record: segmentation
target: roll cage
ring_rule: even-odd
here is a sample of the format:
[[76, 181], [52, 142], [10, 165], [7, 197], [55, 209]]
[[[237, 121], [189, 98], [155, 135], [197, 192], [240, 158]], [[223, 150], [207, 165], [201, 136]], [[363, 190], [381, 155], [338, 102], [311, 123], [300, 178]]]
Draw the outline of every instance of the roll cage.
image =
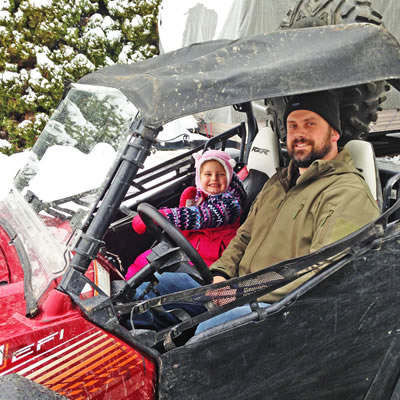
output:
[[[117, 253], [123, 253], [112, 233], [124, 227], [132, 216], [122, 216], [121, 203], [130, 202], [129, 214], [144, 199], [159, 207], [152, 181], [169, 173], [173, 175], [164, 181], [163, 205], [176, 204], [176, 193], [188, 184], [193, 176], [193, 166], [190, 155], [206, 146], [224, 148], [228, 140], [237, 134], [243, 140], [237, 145], [239, 166], [246, 163], [249, 148], [257, 133], [257, 128], [250, 101], [288, 96], [292, 94], [335, 89], [385, 80], [400, 91], [400, 46], [385, 29], [369, 24], [350, 24], [309, 28], [280, 32], [232, 41], [218, 41], [195, 45], [133, 65], [116, 65], [88, 75], [79, 83], [117, 88], [138, 107], [139, 115], [129, 127], [126, 135], [130, 137], [88, 221], [73, 250], [74, 255], [58, 289], [69, 294], [90, 320], [144, 350], [157, 359], [186, 343], [201, 347], [202, 340], [212, 337], [250, 321], [265, 321], [267, 316], [282, 313], [291, 304], [316, 287], [335, 272], [376, 250], [388, 238], [397, 236], [398, 200], [400, 174], [383, 166], [380, 171], [384, 194], [384, 212], [379, 219], [336, 243], [308, 256], [284, 262], [250, 275], [211, 286], [222, 291], [220, 306], [216, 306], [215, 297], [210, 295], [208, 286], [141, 302], [131, 302], [133, 291], [122, 281], [114, 283], [111, 297], [83, 276], [90, 263], [103, 249], [105, 242]], [[233, 104], [247, 115], [247, 129], [244, 123], [172, 160], [144, 172], [139, 172], [163, 125], [171, 120], [203, 111]], [[254, 302], [258, 297], [299, 277], [304, 267], [328, 261], [330, 266], [269, 309], [260, 311], [254, 304], [252, 314], [222, 327], [218, 327], [187, 342], [188, 335], [199, 322], [242, 304]], [[182, 323], [159, 332], [151, 331], [142, 332], [130, 331], [120, 324], [121, 317], [175, 302], [190, 302], [205, 305], [208, 311], [194, 318], [182, 315]], [[382, 154], [399, 143], [398, 137], [382, 132], [364, 138], [378, 144]], [[80, 296], [82, 289], [89, 282], [100, 295], [84, 301]], [[231, 289], [240, 289], [234, 300], [229, 294]], [[130, 255], [122, 255], [122, 262], [127, 263]], [[310, 52], [303, 50], [311, 43]], [[281, 163], [285, 163], [285, 149]], [[359, 51], [354, 58], [354, 47]]]

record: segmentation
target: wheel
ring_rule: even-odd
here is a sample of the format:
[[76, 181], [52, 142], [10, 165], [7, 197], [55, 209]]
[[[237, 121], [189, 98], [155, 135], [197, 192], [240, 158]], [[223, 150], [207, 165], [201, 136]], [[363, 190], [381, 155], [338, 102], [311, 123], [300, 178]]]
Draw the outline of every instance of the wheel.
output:
[[141, 203], [138, 207], [137, 210], [139, 214], [146, 226], [150, 234], [159, 242], [164, 241], [171, 242], [182, 250], [192, 262], [206, 285], [212, 283], [213, 279], [212, 275], [207, 265], [195, 249], [176, 227], [155, 208], [149, 204], [145, 203]]
[[66, 397], [47, 388], [23, 376], [14, 373], [0, 377], [0, 400], [11, 400], [9, 399], [18, 400], [34, 399], [49, 400], [68, 400]]
[[[376, 11], [372, 9], [370, 1], [350, 0], [298, 0], [295, 6], [289, 10], [279, 29], [287, 29], [360, 22], [367, 22], [382, 25], [382, 16]], [[342, 133], [339, 145], [343, 145], [349, 140], [358, 138], [369, 131], [369, 124], [377, 120], [377, 112], [382, 110], [380, 105], [387, 98], [382, 94], [391, 87], [385, 82], [376, 82], [342, 89], [338, 89], [334, 91], [339, 98], [340, 102]], [[277, 98], [268, 102], [276, 114], [275, 127], [282, 140], [286, 138], [286, 130], [283, 124], [283, 114], [286, 100], [282, 98]]]

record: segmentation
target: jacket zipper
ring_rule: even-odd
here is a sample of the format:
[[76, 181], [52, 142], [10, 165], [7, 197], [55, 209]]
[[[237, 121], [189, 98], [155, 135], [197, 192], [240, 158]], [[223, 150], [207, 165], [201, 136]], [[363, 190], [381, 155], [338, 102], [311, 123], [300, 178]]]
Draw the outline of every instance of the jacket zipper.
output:
[[303, 208], [304, 207], [304, 203], [301, 203], [299, 208], [296, 212], [293, 217], [293, 220], [295, 220], [298, 215]]
[[292, 251], [291, 258], [294, 258], [295, 256], [296, 235], [297, 231], [297, 220], [296, 219], [298, 215], [304, 207], [304, 202], [302, 202], [293, 217], [293, 221], [294, 219], [295, 221], [293, 225], [293, 229], [292, 246]]
[[321, 224], [321, 227], [323, 227], [330, 216], [333, 214], [334, 210], [332, 208], [329, 212], [329, 213], [324, 219]]
[[325, 236], [325, 232], [327, 228], [326, 227], [326, 223], [331, 216], [333, 215], [334, 211], [335, 210], [331, 208], [329, 211], [328, 215], [326, 215], [322, 222], [320, 226], [321, 228], [321, 232], [320, 236]]

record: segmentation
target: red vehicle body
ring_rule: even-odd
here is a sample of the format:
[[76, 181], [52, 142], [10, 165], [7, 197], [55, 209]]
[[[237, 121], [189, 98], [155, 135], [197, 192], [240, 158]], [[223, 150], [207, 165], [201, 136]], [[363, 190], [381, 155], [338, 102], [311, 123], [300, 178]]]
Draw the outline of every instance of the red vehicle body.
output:
[[23, 270], [18, 258], [18, 255], [14, 247], [9, 245], [12, 240], [4, 229], [0, 226], [0, 281], [1, 285], [14, 283], [23, 281]]
[[[68, 248], [68, 244], [76, 229], [71, 223], [70, 218], [65, 218], [65, 208], [55, 214], [47, 209], [37, 209], [36, 217], [29, 208], [17, 207], [14, 198], [6, 212], [4, 208], [0, 218], [0, 302], [2, 310], [0, 317], [0, 377], [13, 374], [39, 384], [30, 388], [31, 398], [40, 397], [34, 390], [48, 388], [50, 398], [57, 393], [69, 399], [105, 399], [128, 398], [154, 399], [156, 370], [154, 361], [142, 352], [128, 345], [115, 336], [90, 322], [67, 294], [57, 289], [66, 264], [73, 254]], [[89, 281], [99, 284], [99, 269], [107, 279], [123, 277], [113, 264], [100, 254], [85, 274]], [[81, 293], [81, 298], [90, 298], [99, 294], [89, 285]], [[57, 183], [49, 184], [46, 176], [44, 187], [53, 190]], [[82, 158], [90, 149], [83, 150], [78, 144], [79, 154]], [[39, 142], [46, 143], [48, 136], [45, 131]], [[31, 160], [38, 161], [34, 149]], [[65, 151], [70, 149], [57, 145], [53, 149], [61, 148]], [[26, 204], [27, 194], [20, 204]], [[36, 242], [41, 242], [43, 246], [39, 248]], [[60, 264], [55, 268], [56, 258]]]
[[[1, 253], [1, 271], [2, 281], [8, 281], [0, 287], [0, 302], [3, 311], [0, 316], [0, 325], [3, 326], [2, 335], [10, 340], [0, 339], [0, 376], [12, 373], [24, 377], [71, 399], [106, 399], [127, 398], [154, 399], [155, 371], [155, 364], [149, 357], [127, 345], [121, 340], [91, 323], [83, 317], [81, 312], [68, 295], [56, 290], [57, 280], [53, 283], [46, 293], [45, 299], [39, 307], [38, 316], [34, 319], [27, 317], [24, 290], [23, 270], [14, 246], [10, 246], [12, 239], [1, 229], [0, 249]], [[106, 260], [102, 259], [103, 264], [109, 268], [113, 268]], [[94, 276], [92, 267], [90, 275]], [[94, 295], [92, 292], [85, 295]]]

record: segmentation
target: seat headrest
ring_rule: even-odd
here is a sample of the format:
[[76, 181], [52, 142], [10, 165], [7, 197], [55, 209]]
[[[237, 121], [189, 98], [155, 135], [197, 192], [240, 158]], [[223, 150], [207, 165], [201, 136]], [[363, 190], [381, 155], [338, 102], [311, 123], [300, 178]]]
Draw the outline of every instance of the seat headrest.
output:
[[362, 174], [364, 179], [369, 187], [374, 199], [380, 202], [382, 198], [380, 181], [376, 163], [375, 155], [374, 150], [372, 144], [363, 140], [351, 140], [344, 146], [350, 153], [353, 160], [354, 165]]
[[260, 129], [255, 138], [251, 146], [249, 154], [247, 167], [249, 171], [252, 170], [257, 170], [265, 173], [269, 177], [275, 174], [277, 167], [279, 167], [279, 150], [277, 137], [271, 127], [265, 127]]

